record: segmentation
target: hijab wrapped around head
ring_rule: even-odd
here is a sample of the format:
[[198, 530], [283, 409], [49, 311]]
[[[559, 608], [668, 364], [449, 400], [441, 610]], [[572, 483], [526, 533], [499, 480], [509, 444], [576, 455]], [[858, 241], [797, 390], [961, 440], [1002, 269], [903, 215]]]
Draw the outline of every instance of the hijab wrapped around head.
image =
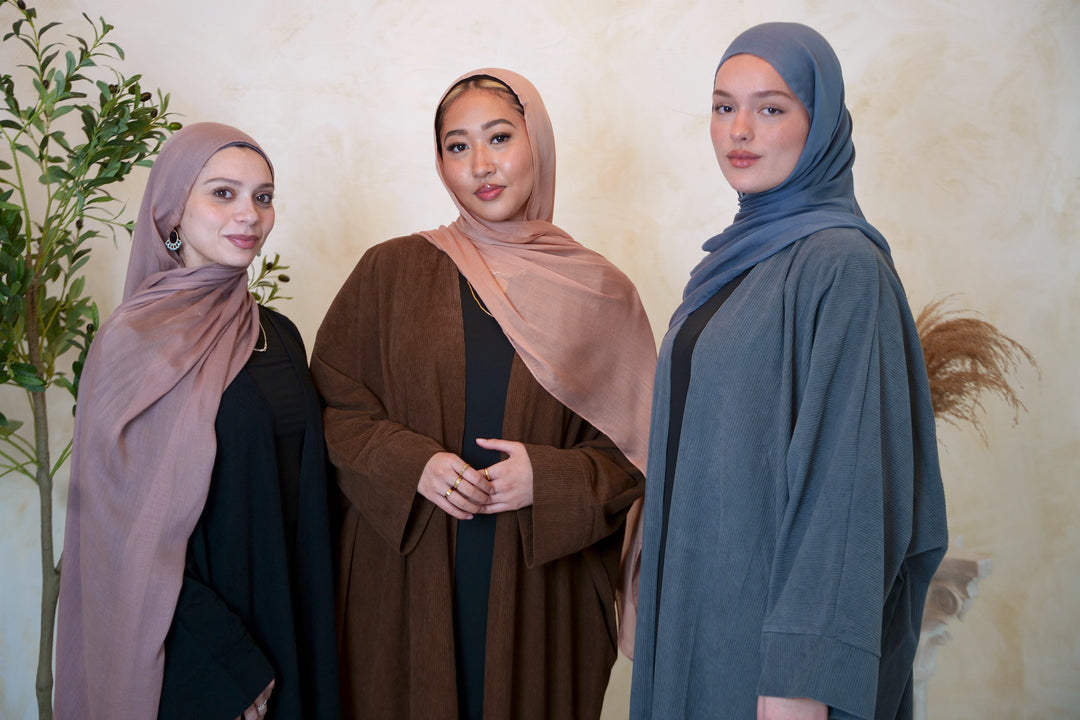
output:
[[889, 258], [890, 252], [885, 238], [864, 218], [855, 198], [852, 171], [855, 155], [851, 134], [853, 122], [845, 104], [843, 77], [839, 61], [828, 41], [813, 29], [797, 23], [766, 23], [748, 29], [734, 40], [723, 55], [720, 65], [736, 54], [750, 54], [764, 59], [775, 69], [806, 108], [811, 119], [808, 138], [795, 168], [784, 182], [764, 192], [740, 195], [735, 221], [721, 233], [705, 242], [702, 249], [709, 253], [693, 270], [681, 303], [670, 321], [673, 328], [740, 273], [801, 239], [826, 228], [845, 227], [860, 229]]
[[475, 75], [494, 77], [510, 87], [521, 102], [532, 152], [534, 180], [523, 221], [488, 222], [469, 213], [446, 184], [441, 155], [437, 155], [437, 168], [461, 215], [453, 224], [420, 234], [449, 255], [489, 309], [532, 374], [551, 395], [606, 434], [639, 469], [645, 471], [651, 391], [656, 358], [654, 336], [635, 288], [626, 276], [601, 255], [580, 245], [552, 222], [555, 190], [555, 149], [551, 123], [540, 96], [532, 84], [516, 73], [499, 69], [480, 69], [462, 76], [450, 86]]
[[151, 171], [135, 228], [123, 302], [101, 328], [90, 349], [81, 382], [76, 415], [58, 620], [56, 690], [56, 718], [156, 718], [164, 663], [164, 644], [182, 582], [188, 541], [205, 504], [216, 452], [215, 420], [222, 393], [249, 358], [259, 333], [258, 307], [247, 288], [246, 269], [213, 264], [188, 268], [163, 243], [171, 229], [179, 224], [195, 180], [209, 158], [224, 147], [240, 145], [267, 156], [249, 136], [227, 125], [199, 123], [181, 129], [165, 144]]

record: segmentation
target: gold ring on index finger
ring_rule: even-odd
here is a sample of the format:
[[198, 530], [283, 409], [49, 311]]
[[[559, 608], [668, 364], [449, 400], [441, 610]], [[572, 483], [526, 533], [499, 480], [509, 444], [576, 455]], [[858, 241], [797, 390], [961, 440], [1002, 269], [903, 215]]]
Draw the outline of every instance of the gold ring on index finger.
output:
[[488, 481], [490, 481], [490, 477], [489, 472], [487, 468], [485, 468], [484, 471], [485, 479]]
[[448, 499], [453, 492], [454, 492], [455, 488], [456, 487], [452, 486], [448, 488], [449, 489], [445, 492], [444, 496]]

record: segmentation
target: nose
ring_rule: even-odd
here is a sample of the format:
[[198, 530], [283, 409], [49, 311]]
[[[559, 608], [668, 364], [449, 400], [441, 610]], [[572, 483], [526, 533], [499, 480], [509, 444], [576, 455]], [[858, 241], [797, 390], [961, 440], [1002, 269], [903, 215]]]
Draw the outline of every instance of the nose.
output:
[[490, 155], [490, 151], [486, 148], [481, 148], [474, 150], [472, 157], [472, 172], [474, 177], [481, 178], [491, 175], [494, 171], [494, 164]]
[[258, 214], [255, 205], [254, 200], [251, 198], [240, 197], [234, 208], [234, 216], [237, 222], [249, 225], [254, 224], [258, 218]]
[[740, 112], [736, 112], [730, 123], [729, 130], [729, 134], [733, 141], [740, 142], [746, 142], [753, 138], [753, 134], [750, 119], [745, 113]]

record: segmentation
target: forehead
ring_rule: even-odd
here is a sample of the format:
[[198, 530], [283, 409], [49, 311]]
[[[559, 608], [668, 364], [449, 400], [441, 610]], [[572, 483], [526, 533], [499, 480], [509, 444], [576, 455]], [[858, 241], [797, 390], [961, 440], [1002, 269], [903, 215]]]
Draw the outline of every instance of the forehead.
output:
[[473, 124], [481, 124], [497, 119], [507, 120], [516, 125], [523, 119], [514, 106], [498, 91], [480, 88], [470, 88], [453, 100], [447, 109], [443, 123], [445, 131], [463, 128]]
[[272, 182], [272, 176], [266, 160], [252, 148], [244, 146], [229, 146], [219, 150], [212, 155], [204, 165], [199, 175], [199, 180], [222, 177], [239, 180], [262, 183]]
[[753, 91], [780, 90], [793, 94], [787, 84], [773, 66], [761, 57], [745, 53], [732, 56], [719, 67], [714, 80], [714, 89], [718, 91], [729, 91], [733, 89], [749, 89]]

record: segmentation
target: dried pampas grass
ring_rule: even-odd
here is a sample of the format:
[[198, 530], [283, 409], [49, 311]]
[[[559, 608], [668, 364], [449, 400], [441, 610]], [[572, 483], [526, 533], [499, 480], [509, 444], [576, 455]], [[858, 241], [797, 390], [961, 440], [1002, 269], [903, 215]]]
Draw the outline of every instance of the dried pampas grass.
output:
[[1022, 345], [1002, 333], [991, 323], [944, 307], [951, 295], [929, 303], [921, 312], [916, 321], [928, 375], [935, 416], [957, 426], [964, 422], [970, 422], [986, 442], [986, 437], [978, 415], [984, 409], [982, 396], [988, 392], [996, 394], [1013, 408], [1014, 416], [1026, 409], [1008, 378], [1025, 360], [1038, 370], [1034, 356]]

